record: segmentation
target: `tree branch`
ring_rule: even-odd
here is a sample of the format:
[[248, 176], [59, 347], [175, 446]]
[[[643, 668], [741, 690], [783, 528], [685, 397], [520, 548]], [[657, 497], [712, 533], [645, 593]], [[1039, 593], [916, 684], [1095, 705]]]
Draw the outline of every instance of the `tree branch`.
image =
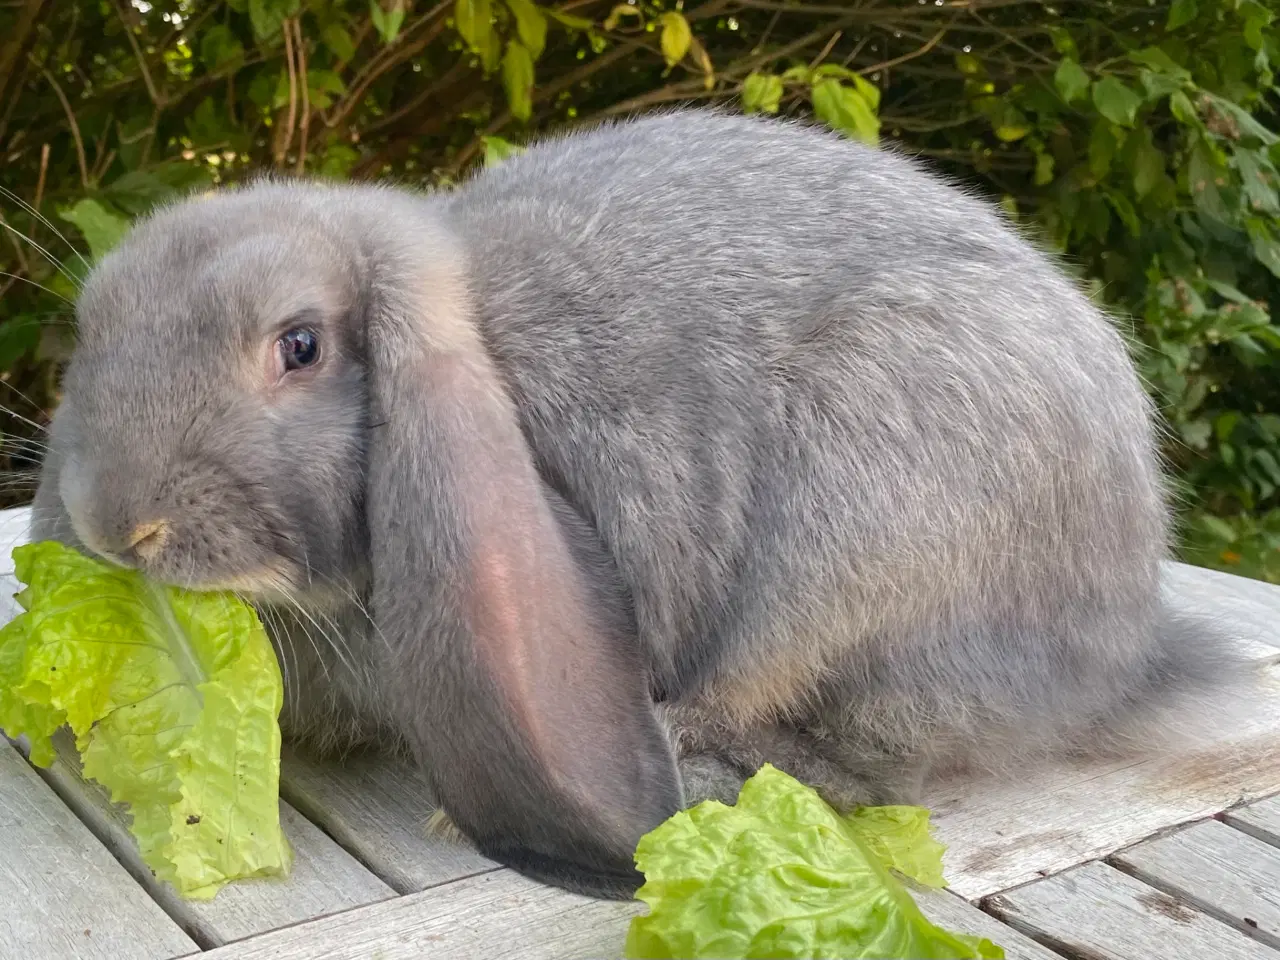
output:
[[145, 57], [134, 33], [134, 28], [121, 5], [119, 0], [113, 0], [112, 4], [122, 24], [124, 31], [141, 70], [141, 75], [149, 95], [153, 103], [158, 109], [164, 107], [164, 99], [160, 94], [155, 84]]
[[41, 71], [53, 88], [64, 110], [75, 146], [80, 170], [82, 185], [87, 192], [90, 188], [90, 178], [85, 150], [78, 123], [68, 100], [53, 74], [46, 68], [41, 67]]
[[0, 46], [0, 103], [6, 104], [4, 114], [0, 119], [0, 142], [3, 142], [9, 120], [15, 107], [26, 76], [27, 58], [36, 38], [37, 27], [49, 5], [49, 0], [24, 0], [16, 22], [9, 35]]

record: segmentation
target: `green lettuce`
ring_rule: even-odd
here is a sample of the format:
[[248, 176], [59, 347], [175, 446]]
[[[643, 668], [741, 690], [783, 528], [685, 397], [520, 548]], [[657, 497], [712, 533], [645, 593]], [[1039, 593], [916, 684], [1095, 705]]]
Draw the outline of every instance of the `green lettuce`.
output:
[[912, 958], [1004, 958], [1004, 951], [987, 939], [947, 932], [928, 921], [893, 870], [930, 886], [942, 886], [942, 846], [930, 837], [927, 810], [911, 807], [864, 808], [842, 818], [811, 789], [767, 764], [742, 787], [735, 806], [708, 801], [676, 814], [640, 840], [635, 861], [647, 879], [636, 895], [649, 906], [649, 912], [632, 920], [625, 947], [629, 958]]
[[51, 541], [17, 547], [13, 552], [17, 578], [27, 586], [16, 597], [24, 611], [0, 631], [0, 728], [12, 737], [27, 736], [32, 763], [48, 767], [56, 757], [50, 737], [65, 724], [74, 733], [85, 776], [106, 786], [113, 802], [128, 804], [141, 857], [156, 874], [190, 899], [210, 899], [226, 883], [239, 878], [287, 875], [293, 855], [279, 823], [279, 717], [284, 689], [275, 653], [254, 610], [231, 594], [191, 592], [153, 583], [136, 572], [110, 566]]

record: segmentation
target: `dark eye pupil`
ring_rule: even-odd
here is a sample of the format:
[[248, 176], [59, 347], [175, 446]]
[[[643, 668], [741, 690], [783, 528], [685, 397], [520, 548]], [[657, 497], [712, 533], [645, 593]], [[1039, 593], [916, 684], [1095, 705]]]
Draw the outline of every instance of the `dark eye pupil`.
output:
[[289, 331], [281, 337], [280, 341], [286, 369], [292, 370], [312, 365], [318, 359], [319, 349], [318, 338], [314, 331], [307, 329], [296, 329]]

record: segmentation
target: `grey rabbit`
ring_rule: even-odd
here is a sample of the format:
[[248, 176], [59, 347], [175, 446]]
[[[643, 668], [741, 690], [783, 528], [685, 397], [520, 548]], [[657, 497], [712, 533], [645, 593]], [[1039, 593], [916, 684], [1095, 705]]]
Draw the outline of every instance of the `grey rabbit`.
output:
[[681, 808], [709, 797], [732, 802], [742, 781], [767, 761], [813, 785], [835, 806], [918, 801], [927, 776], [954, 769], [994, 769], [1141, 740], [1162, 703], [1210, 687], [1225, 667], [1226, 647], [1209, 627], [1174, 616], [1159, 596], [1170, 531], [1154, 415], [1121, 334], [1056, 263], [986, 203], [897, 151], [868, 148], [806, 123], [681, 108], [549, 138], [447, 192], [271, 179], [174, 203], [144, 219], [91, 273], [78, 304], [79, 342], [68, 365], [34, 508], [33, 537], [55, 538], [177, 585], [240, 591], [262, 609], [287, 675], [285, 734], [336, 752], [368, 744], [414, 755], [444, 813], [481, 852], [534, 878], [595, 896], [630, 897], [641, 879], [632, 859], [637, 839]]

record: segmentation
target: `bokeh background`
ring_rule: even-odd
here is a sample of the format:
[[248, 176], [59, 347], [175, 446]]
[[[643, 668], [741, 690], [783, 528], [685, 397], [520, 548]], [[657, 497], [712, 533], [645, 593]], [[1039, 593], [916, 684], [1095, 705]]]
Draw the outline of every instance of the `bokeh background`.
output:
[[922, 156], [1001, 204], [1040, 242], [1057, 250], [1132, 337], [1137, 362], [1168, 426], [1164, 450], [1175, 485], [1181, 557], [1189, 561], [1280, 583], [1280, 163], [1275, 73], [1280, 54], [1277, 0], [635, 0], [149, 0], [0, 0], [0, 404], [0, 505], [24, 502], [32, 493], [43, 425], [58, 399], [58, 372], [74, 339], [73, 301], [82, 274], [142, 213], [167, 198], [271, 170], [277, 175], [389, 180], [426, 189], [445, 189], [540, 134], [677, 104], [699, 103], [797, 117], [811, 116], [851, 137]]

